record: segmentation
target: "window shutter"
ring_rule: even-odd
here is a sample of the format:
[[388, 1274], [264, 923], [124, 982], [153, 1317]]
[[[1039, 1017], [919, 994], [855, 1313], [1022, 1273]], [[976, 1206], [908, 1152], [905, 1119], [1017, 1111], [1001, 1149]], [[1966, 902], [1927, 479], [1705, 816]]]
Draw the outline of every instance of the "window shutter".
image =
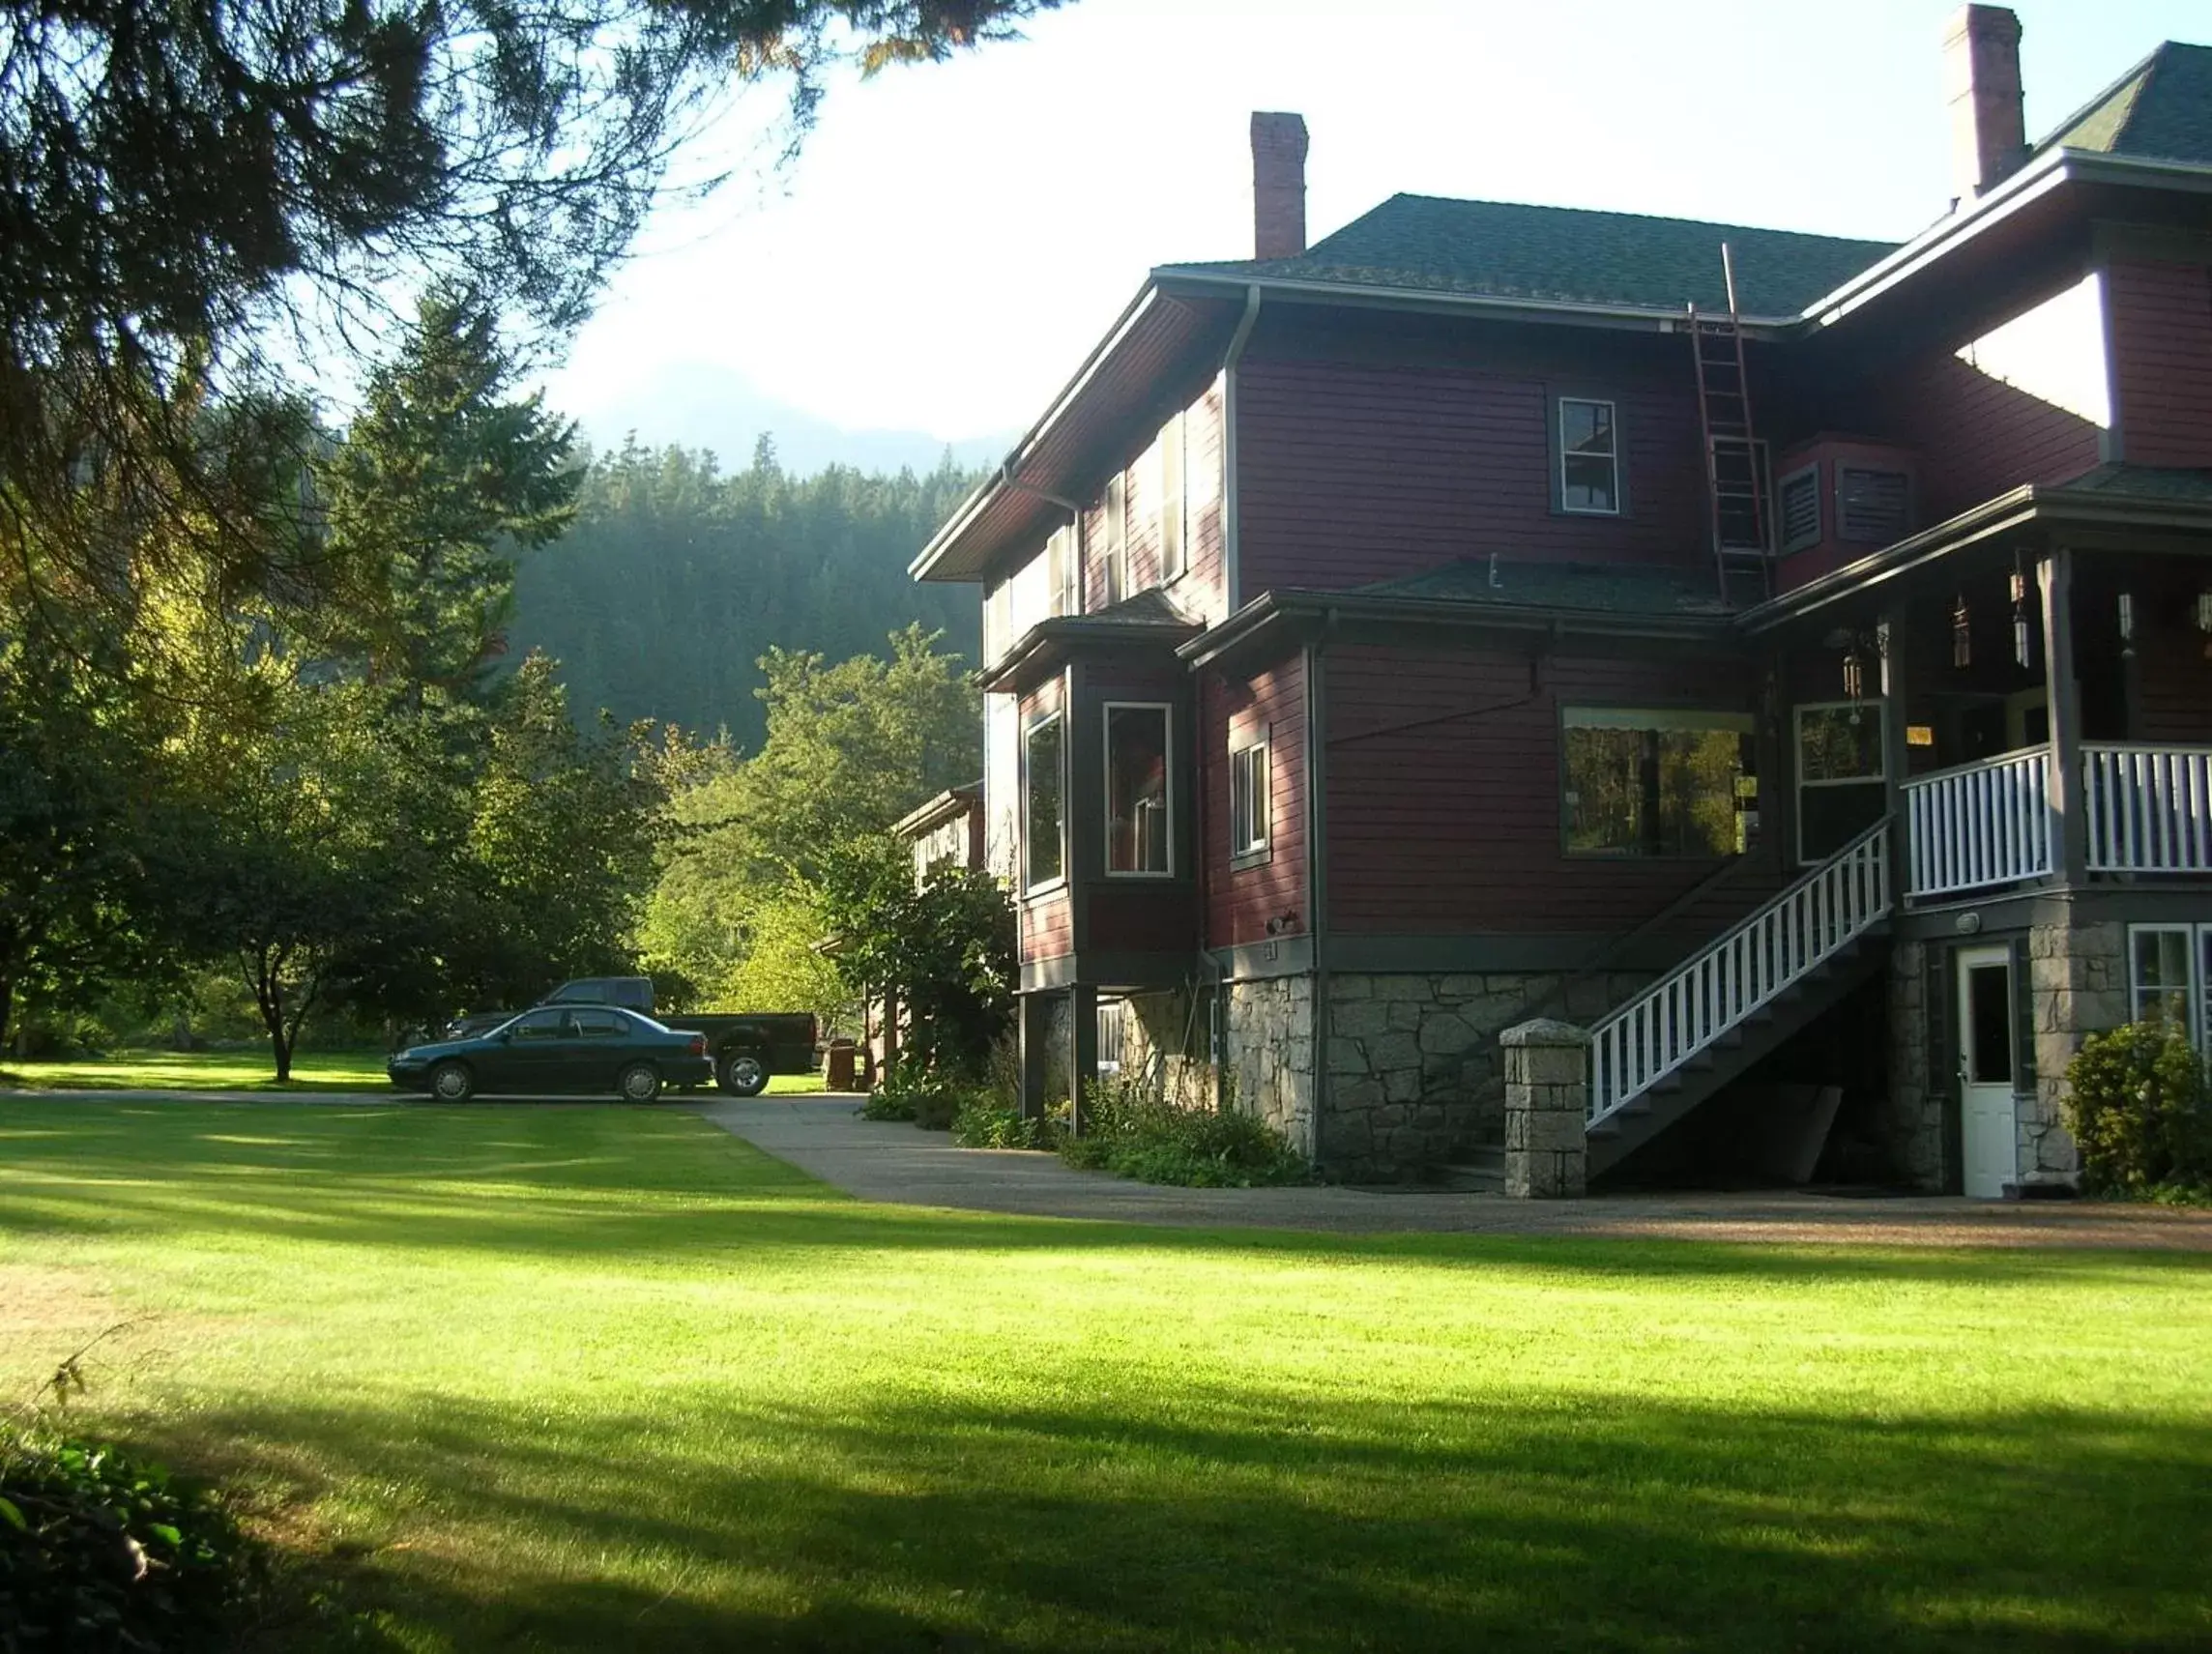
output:
[[1179, 412], [1162, 431], [1159, 443], [1160, 470], [1158, 500], [1161, 576], [1163, 583], [1177, 578], [1184, 572], [1186, 527], [1184, 476], [1185, 470], [1185, 417]]
[[1102, 549], [1105, 573], [1105, 599], [1108, 604], [1119, 603], [1126, 594], [1127, 536], [1125, 475], [1118, 472], [1108, 479], [1105, 491], [1105, 543]]
[[1909, 525], [1910, 487], [1908, 476], [1899, 471], [1840, 467], [1837, 483], [1839, 538], [1848, 541], [1885, 545], [1905, 537]]
[[1781, 543], [1783, 551], [1792, 551], [1818, 543], [1821, 537], [1821, 521], [1819, 468], [1815, 464], [1797, 472], [1782, 480], [1780, 501]]

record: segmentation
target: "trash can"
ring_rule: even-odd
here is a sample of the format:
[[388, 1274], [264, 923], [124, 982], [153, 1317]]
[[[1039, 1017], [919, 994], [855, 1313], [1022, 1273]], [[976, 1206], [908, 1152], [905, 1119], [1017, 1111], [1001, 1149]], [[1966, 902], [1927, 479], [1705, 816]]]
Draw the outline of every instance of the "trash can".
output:
[[834, 1092], [849, 1092], [855, 1088], [857, 1059], [856, 1042], [849, 1038], [835, 1038], [829, 1043], [826, 1054], [824, 1071], [826, 1089]]

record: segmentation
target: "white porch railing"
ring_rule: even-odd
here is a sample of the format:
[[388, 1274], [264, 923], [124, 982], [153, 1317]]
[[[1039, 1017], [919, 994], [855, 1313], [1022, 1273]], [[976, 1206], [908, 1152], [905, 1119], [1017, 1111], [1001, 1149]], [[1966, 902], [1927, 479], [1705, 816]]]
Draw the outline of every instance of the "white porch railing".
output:
[[1640, 995], [1602, 1019], [1591, 1031], [1588, 1122], [1594, 1125], [1676, 1070], [1884, 917], [1891, 909], [1885, 818]]
[[2087, 831], [2085, 865], [2090, 872], [2212, 872], [2212, 747], [2170, 747], [2085, 742], [2081, 748], [2084, 773], [2084, 814]]
[[2054, 844], [2049, 801], [2050, 748], [2039, 746], [1914, 778], [1903, 784], [1909, 851], [1906, 894], [1927, 897], [2046, 875], [2053, 869]]

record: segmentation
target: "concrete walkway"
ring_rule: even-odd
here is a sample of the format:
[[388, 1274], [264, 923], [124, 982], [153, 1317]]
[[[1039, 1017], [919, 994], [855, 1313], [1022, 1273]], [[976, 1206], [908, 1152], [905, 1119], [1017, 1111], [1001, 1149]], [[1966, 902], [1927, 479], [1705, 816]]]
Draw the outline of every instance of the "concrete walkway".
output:
[[2001, 1203], [1928, 1197], [1855, 1199], [1806, 1193], [1633, 1195], [1566, 1202], [1520, 1202], [1482, 1194], [1343, 1187], [1229, 1190], [1165, 1188], [1069, 1168], [1053, 1156], [1024, 1151], [957, 1149], [946, 1134], [859, 1118], [856, 1096], [711, 1100], [695, 1106], [702, 1117], [797, 1168], [863, 1200], [899, 1204], [1184, 1227], [1244, 1227], [1351, 1233], [1475, 1233], [1933, 1246], [2144, 1248], [2212, 1253], [2212, 1211], [2074, 1203]]

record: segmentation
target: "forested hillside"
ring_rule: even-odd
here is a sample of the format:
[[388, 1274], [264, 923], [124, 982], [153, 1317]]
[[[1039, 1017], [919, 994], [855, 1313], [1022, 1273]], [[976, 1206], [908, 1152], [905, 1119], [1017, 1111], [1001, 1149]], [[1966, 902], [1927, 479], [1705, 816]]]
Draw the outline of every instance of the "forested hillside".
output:
[[515, 657], [537, 648], [557, 659], [578, 714], [604, 706], [620, 719], [668, 720], [709, 734], [725, 725], [742, 750], [757, 750], [765, 729], [757, 659], [772, 646], [840, 659], [882, 651], [887, 634], [914, 621], [946, 634], [942, 645], [974, 663], [978, 642], [979, 602], [970, 586], [917, 586], [905, 572], [910, 560], [974, 484], [975, 475], [944, 466], [927, 476], [864, 474], [836, 466], [807, 479], [784, 474], [765, 438], [744, 472], [720, 475], [712, 455], [674, 448], [655, 451], [631, 443], [593, 462], [575, 524], [561, 540], [520, 560], [509, 643]]

